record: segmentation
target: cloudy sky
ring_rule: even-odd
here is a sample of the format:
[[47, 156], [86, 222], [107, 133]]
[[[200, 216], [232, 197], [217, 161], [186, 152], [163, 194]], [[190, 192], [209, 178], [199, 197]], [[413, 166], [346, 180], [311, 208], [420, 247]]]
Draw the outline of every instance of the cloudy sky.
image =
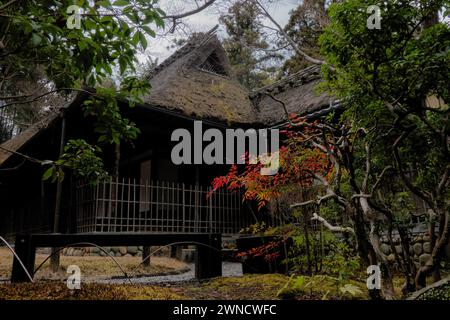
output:
[[[160, 63], [171, 54], [176, 49], [168, 49], [171, 43], [174, 38], [186, 38], [190, 32], [203, 32], [212, 29], [215, 25], [219, 24], [220, 11], [226, 11], [225, 7], [228, 1], [222, 1], [220, 6], [214, 5], [200, 13], [182, 20], [186, 23], [186, 30], [180, 30], [174, 35], [167, 35], [166, 32], [160, 32], [160, 36], [156, 39], [150, 39], [149, 43], [150, 45], [145, 54], [140, 56], [140, 60], [145, 60], [145, 55], [150, 55], [154, 58], [158, 58]], [[290, 10], [297, 7], [301, 0], [277, 0], [267, 8], [272, 15], [282, 26], [288, 22]], [[177, 0], [160, 0], [162, 10], [169, 14], [176, 12], [187, 12], [194, 8], [191, 4], [195, 1]], [[221, 25], [218, 32], [219, 37], [224, 37], [225, 33]], [[165, 27], [170, 29], [170, 26]], [[270, 25], [271, 22], [266, 23]]]

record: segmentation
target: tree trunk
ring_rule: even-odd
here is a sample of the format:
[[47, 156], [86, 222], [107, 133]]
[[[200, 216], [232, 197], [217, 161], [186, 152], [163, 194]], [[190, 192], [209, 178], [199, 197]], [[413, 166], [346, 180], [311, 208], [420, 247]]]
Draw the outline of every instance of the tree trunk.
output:
[[418, 290], [424, 288], [426, 285], [426, 278], [434, 272], [438, 272], [440, 263], [442, 258], [444, 254], [445, 247], [448, 245], [450, 237], [450, 212], [447, 211], [443, 212], [439, 210], [434, 211], [441, 214], [439, 215], [444, 217], [444, 225], [441, 229], [442, 231], [436, 244], [433, 248], [432, 253], [430, 258], [418, 271], [415, 278], [416, 289]]

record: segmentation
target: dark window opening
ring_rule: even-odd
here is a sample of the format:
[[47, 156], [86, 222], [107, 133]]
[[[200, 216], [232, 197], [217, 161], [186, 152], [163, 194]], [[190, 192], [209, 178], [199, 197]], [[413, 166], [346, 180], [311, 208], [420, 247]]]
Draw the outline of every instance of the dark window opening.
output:
[[204, 71], [210, 72], [216, 74], [224, 76], [228, 76], [228, 75], [224, 67], [221, 65], [220, 60], [217, 55], [214, 51], [207, 59], [203, 64], [201, 64], [199, 68]]

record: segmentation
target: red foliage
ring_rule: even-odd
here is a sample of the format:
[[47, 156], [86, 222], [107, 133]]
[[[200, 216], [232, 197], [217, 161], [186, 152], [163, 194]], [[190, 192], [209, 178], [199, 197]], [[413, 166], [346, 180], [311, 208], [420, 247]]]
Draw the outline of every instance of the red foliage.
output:
[[244, 200], [257, 200], [259, 210], [268, 204], [268, 202], [279, 197], [286, 188], [304, 188], [312, 185], [314, 178], [314, 174], [319, 174], [327, 177], [333, 169], [326, 153], [323, 149], [309, 143], [314, 137], [322, 133], [318, 128], [318, 122], [308, 123], [303, 119], [295, 115], [290, 115], [291, 121], [294, 125], [288, 125], [280, 131], [282, 141], [282, 145], [279, 152], [280, 164], [280, 169], [276, 175], [272, 176], [264, 176], [260, 174], [262, 165], [261, 163], [254, 165], [248, 164], [248, 152], [244, 156], [247, 164], [242, 166], [232, 165], [227, 175], [215, 178], [212, 183], [213, 192], [221, 188], [226, 188], [227, 190], [234, 191], [244, 190]]

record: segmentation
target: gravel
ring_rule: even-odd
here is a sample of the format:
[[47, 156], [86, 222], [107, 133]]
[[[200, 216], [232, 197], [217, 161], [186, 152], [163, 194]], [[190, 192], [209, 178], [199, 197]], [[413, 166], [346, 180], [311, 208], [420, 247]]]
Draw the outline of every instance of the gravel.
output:
[[[131, 281], [134, 284], [147, 284], [170, 285], [194, 281], [196, 281], [195, 274], [195, 264], [188, 264], [190, 270], [184, 273], [173, 275], [142, 277], [132, 278]], [[223, 277], [237, 277], [243, 275], [241, 263], [223, 262], [222, 267], [222, 271]], [[128, 279], [121, 278], [117, 279], [112, 279], [94, 281], [97, 283], [120, 284], [129, 283]]]

